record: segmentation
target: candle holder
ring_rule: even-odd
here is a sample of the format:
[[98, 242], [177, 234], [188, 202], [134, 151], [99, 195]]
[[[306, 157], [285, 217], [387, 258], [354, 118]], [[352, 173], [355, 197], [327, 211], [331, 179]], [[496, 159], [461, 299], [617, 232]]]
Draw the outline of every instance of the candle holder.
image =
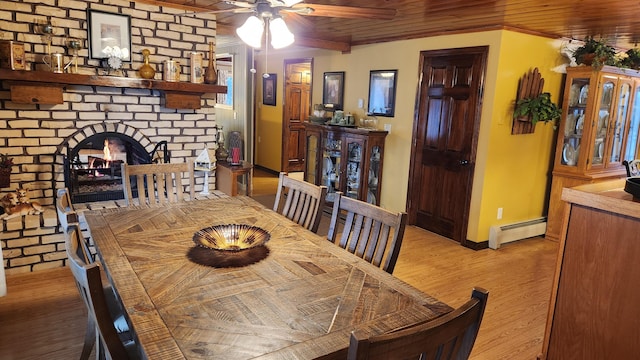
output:
[[66, 40], [67, 47], [71, 52], [73, 57], [71, 61], [65, 66], [65, 70], [73, 64], [73, 73], [78, 73], [78, 51], [83, 48], [82, 43], [82, 41], [78, 39], [72, 38], [70, 38]]

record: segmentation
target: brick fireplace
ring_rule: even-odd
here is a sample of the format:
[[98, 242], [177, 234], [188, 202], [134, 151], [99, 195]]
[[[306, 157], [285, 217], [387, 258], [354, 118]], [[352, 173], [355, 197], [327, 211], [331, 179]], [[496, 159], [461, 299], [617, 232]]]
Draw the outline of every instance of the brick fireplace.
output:
[[[29, 197], [53, 211], [56, 190], [65, 187], [65, 162], [70, 150], [91, 136], [101, 133], [118, 133], [135, 140], [149, 154], [157, 144], [166, 141], [172, 162], [193, 161], [204, 145], [211, 145], [215, 140], [215, 100], [203, 99], [198, 110], [180, 110], [164, 108], [160, 91], [154, 90], [97, 86], [67, 85], [64, 89], [64, 103], [57, 105], [20, 104], [11, 102], [8, 85], [4, 84], [0, 92], [0, 153], [5, 153], [14, 158], [11, 187], [0, 189], [0, 197], [20, 186], [30, 188]], [[133, 62], [125, 65], [129, 77], [137, 77], [136, 69], [142, 65], [141, 49], [146, 48], [151, 50], [152, 65], [157, 69], [156, 79], [162, 79], [160, 62], [170, 59], [179, 60], [183, 66], [181, 81], [188, 81], [188, 59], [192, 51], [208, 51], [208, 41], [215, 41], [215, 22], [213, 14], [200, 17], [178, 17], [182, 10], [134, 2], [115, 0], [90, 2], [78, 1], [52, 0], [35, 3], [20, 0], [11, 2], [11, 8], [6, 10], [12, 18], [3, 29], [4, 39], [24, 42], [30, 70], [42, 70], [40, 60], [47, 49], [40, 36], [32, 32], [32, 22], [46, 20], [48, 15], [54, 28], [52, 51], [68, 54], [64, 41], [66, 36], [83, 39], [84, 47], [79, 54], [79, 73], [95, 74], [100, 61], [88, 59], [86, 8], [131, 15], [131, 25]], [[64, 265], [64, 237], [48, 211], [46, 217], [22, 219], [19, 228], [16, 222], [1, 224], [0, 239], [7, 273], [23, 272]], [[196, 171], [196, 193], [203, 188], [204, 174]], [[212, 175], [209, 180], [213, 185], [216, 179]]]

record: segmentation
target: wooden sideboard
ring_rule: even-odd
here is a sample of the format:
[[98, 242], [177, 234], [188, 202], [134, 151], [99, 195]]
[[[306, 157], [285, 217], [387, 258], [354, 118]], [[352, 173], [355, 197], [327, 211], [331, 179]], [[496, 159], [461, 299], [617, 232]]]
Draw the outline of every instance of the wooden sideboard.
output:
[[625, 179], [611, 181], [563, 189], [562, 200], [566, 201], [556, 270], [543, 345], [542, 359], [555, 360], [580, 359], [636, 359], [640, 351], [640, 289], [637, 285], [640, 278], [640, 201], [623, 191]]

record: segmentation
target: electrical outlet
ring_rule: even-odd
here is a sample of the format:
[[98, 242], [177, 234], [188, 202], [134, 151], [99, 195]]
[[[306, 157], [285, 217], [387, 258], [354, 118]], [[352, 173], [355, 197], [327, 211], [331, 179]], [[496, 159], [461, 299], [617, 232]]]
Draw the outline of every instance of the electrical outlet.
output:
[[497, 218], [498, 220], [502, 219], [503, 215], [503, 208], [498, 208], [497, 213]]
[[391, 131], [391, 124], [384, 124], [384, 130], [388, 132], [390, 135]]

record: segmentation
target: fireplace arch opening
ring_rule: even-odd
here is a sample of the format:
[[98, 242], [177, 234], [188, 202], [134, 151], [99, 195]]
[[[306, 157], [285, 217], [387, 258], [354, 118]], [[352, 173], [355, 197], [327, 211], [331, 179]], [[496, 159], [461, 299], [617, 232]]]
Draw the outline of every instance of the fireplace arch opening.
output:
[[[65, 185], [68, 189], [73, 202], [78, 203], [124, 199], [121, 171], [121, 163], [134, 164], [147, 164], [155, 162], [169, 162], [169, 158], [166, 141], [159, 142], [150, 153], [137, 141], [128, 135], [116, 132], [101, 132], [90, 136], [78, 143], [72, 148], [68, 148], [64, 162], [65, 176]], [[132, 189], [134, 196], [137, 196], [137, 189]]]

